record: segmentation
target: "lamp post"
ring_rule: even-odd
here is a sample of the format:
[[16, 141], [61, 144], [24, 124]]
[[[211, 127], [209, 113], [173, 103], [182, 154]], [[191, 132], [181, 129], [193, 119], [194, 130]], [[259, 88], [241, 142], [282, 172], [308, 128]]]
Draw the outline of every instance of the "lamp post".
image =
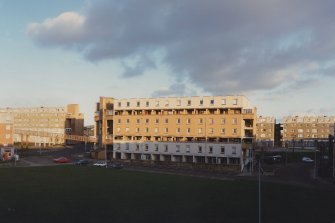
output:
[[315, 149], [314, 165], [314, 179], [318, 178], [317, 177], [317, 152], [320, 150]]
[[259, 156], [258, 165], [258, 222], [261, 223], [261, 155]]

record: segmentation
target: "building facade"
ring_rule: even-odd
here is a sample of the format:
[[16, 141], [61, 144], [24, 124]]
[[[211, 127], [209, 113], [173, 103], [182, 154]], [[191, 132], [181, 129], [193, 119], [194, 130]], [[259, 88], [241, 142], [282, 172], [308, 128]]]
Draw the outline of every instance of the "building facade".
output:
[[332, 134], [331, 129], [334, 129], [335, 117], [333, 116], [288, 116], [283, 118], [283, 146], [290, 148], [312, 148], [316, 147], [316, 143], [322, 141], [328, 141], [329, 134]]
[[95, 131], [98, 142], [100, 148], [107, 148], [115, 159], [145, 160], [198, 163], [241, 164], [245, 149], [253, 143], [256, 124], [256, 108], [252, 107], [245, 96], [212, 96], [200, 97], [193, 97], [146, 98], [138, 99], [119, 99], [100, 97], [95, 116]]
[[0, 147], [3, 146], [12, 146], [14, 141], [13, 136], [13, 118], [10, 114], [4, 113], [0, 113]]
[[275, 127], [276, 121], [274, 117], [270, 117], [260, 116], [258, 118], [257, 116], [256, 131], [256, 141], [258, 146], [263, 147], [272, 147], [274, 146], [275, 136]]
[[[44, 145], [64, 144], [64, 138], [60, 137], [52, 137], [51, 135], [77, 134], [83, 135], [84, 119], [84, 115], [79, 112], [79, 105], [75, 104], [71, 104], [66, 107], [39, 107], [17, 108], [4, 108], [0, 109], [0, 113], [12, 117], [12, 137], [14, 142], [19, 143], [25, 142], [27, 144]], [[15, 132], [15, 130], [38, 132], [38, 134], [25, 135]]]

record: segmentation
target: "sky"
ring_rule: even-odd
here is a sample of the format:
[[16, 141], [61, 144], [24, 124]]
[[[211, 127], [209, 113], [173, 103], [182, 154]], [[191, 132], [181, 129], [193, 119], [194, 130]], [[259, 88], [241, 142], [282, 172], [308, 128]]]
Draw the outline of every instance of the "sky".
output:
[[333, 83], [335, 76], [335, 12], [335, 0], [254, 0], [250, 1], [240, 0], [121, 0], [0, 0], [0, 107], [57, 106], [63, 106], [69, 103], [78, 103], [85, 114], [85, 124], [92, 124], [95, 105], [100, 96], [128, 98], [210, 95], [245, 95], [257, 109], [259, 115], [274, 116], [279, 120], [288, 115], [335, 115]]

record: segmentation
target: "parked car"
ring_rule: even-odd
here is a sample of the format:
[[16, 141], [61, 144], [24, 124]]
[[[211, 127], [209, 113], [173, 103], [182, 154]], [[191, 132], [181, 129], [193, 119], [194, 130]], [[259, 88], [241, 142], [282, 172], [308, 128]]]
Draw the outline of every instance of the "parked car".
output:
[[84, 160], [80, 160], [76, 162], [75, 161], [75, 165], [87, 165], [90, 163], [88, 162], [90, 161], [86, 160], [82, 159]]
[[106, 165], [107, 165], [105, 161], [99, 161], [95, 163], [94, 162], [93, 166], [100, 167], [106, 167]]
[[65, 157], [60, 157], [53, 160], [55, 163], [67, 163], [71, 162], [71, 160]]
[[302, 162], [307, 163], [311, 163], [315, 161], [313, 160], [309, 157], [303, 157], [302, 160]]
[[113, 163], [107, 167], [110, 167], [108, 168], [118, 169], [122, 169], [123, 168], [123, 164], [119, 163]]

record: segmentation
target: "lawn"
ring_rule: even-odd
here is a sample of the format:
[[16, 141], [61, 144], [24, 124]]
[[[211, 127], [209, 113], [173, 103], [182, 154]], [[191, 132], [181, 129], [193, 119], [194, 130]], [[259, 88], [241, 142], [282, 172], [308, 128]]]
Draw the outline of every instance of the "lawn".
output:
[[[120, 222], [131, 223], [190, 222], [194, 223], [199, 222], [257, 222], [257, 196], [258, 187], [257, 182], [241, 181], [223, 181], [200, 178], [149, 173], [134, 172], [130, 171], [88, 167], [56, 166], [52, 167], [20, 168], [0, 168], [0, 222], [111, 222], [115, 223]], [[288, 222], [335, 222], [335, 215], [333, 208], [335, 194], [326, 191], [276, 184], [267, 183], [262, 185], [263, 193], [263, 217], [262, 222]]]

